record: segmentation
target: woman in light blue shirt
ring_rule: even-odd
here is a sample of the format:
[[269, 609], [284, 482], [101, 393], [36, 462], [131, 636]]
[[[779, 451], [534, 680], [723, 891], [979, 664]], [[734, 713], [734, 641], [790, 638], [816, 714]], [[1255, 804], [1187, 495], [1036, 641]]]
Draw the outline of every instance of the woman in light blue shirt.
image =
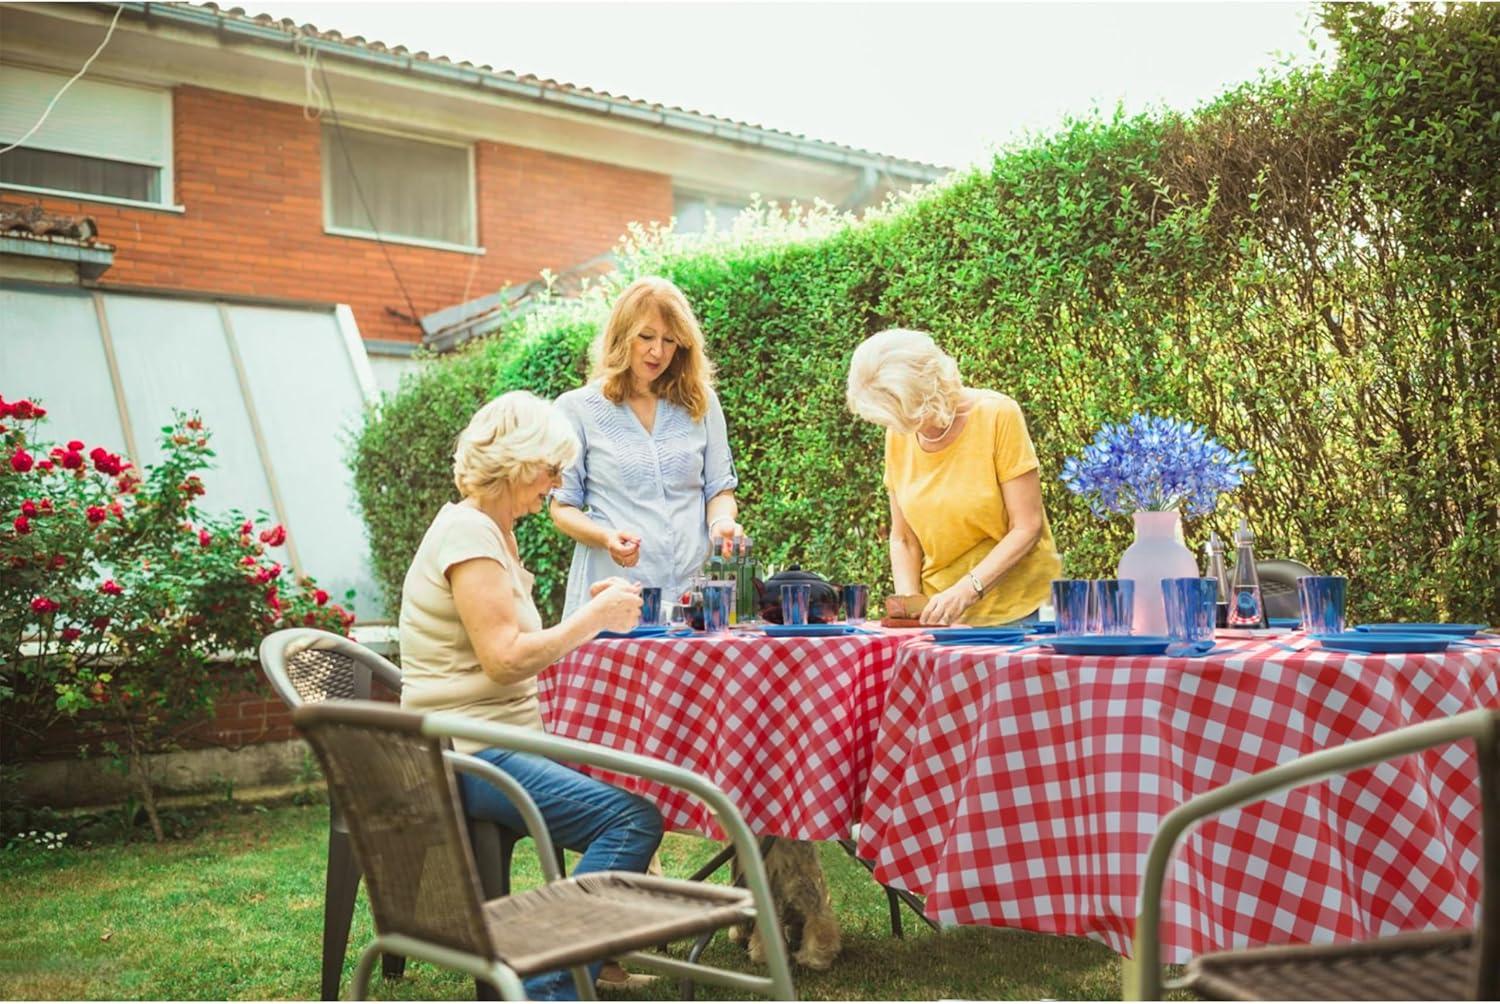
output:
[[588, 385], [562, 395], [556, 402], [584, 446], [577, 463], [563, 473], [563, 485], [553, 491], [550, 512], [556, 527], [577, 542], [568, 580], [565, 616], [589, 601], [591, 585], [618, 574], [647, 586], [661, 586], [664, 602], [677, 600], [714, 546], [726, 551], [743, 530], [737, 521], [736, 478], [722, 410], [712, 387], [712, 365], [706, 357], [701, 329], [683, 293], [667, 279], [646, 276], [630, 284], [616, 301], [597, 348], [595, 368]]

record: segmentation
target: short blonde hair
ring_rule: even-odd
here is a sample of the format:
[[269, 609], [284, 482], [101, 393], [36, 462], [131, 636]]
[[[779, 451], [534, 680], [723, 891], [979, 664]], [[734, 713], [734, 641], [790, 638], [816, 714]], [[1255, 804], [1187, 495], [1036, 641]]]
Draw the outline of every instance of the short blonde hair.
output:
[[846, 400], [850, 411], [869, 421], [909, 435], [925, 425], [945, 428], [952, 423], [959, 404], [963, 386], [956, 362], [939, 348], [930, 336], [924, 332], [902, 329], [889, 329], [869, 337], [854, 352], [849, 369]]
[[691, 307], [682, 291], [666, 278], [649, 276], [636, 279], [618, 297], [603, 331], [595, 343], [592, 379], [601, 381], [604, 397], [617, 404], [625, 399], [631, 387], [630, 369], [632, 342], [644, 325], [651, 307], [658, 308], [668, 329], [663, 335], [672, 337], [678, 345], [672, 360], [664, 372], [652, 382], [659, 395], [688, 412], [694, 420], [701, 420], [708, 410], [713, 377], [713, 366], [706, 356], [702, 331]]
[[542, 468], [551, 465], [569, 467], [580, 454], [580, 444], [567, 419], [549, 402], [528, 391], [518, 390], [499, 395], [479, 409], [458, 437], [453, 458], [454, 483], [462, 497], [492, 495], [507, 485], [523, 483], [539, 476]]

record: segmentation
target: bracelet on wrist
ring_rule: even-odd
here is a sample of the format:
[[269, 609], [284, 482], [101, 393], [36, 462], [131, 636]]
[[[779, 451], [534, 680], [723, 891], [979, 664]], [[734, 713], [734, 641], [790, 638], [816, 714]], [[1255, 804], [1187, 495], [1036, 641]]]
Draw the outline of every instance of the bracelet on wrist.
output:
[[972, 572], [968, 573], [968, 580], [976, 595], [981, 597], [984, 593], [984, 585], [977, 575]]
[[722, 516], [710, 521], [708, 525], [708, 532], [710, 537], [712, 537], [715, 526], [721, 522], [732, 521], [732, 517]]

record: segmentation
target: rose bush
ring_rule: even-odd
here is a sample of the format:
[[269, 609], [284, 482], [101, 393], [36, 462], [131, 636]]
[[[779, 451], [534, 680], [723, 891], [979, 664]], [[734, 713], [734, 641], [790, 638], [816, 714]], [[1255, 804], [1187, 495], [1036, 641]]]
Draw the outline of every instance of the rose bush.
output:
[[223, 517], [204, 514], [197, 502], [207, 492], [200, 472], [212, 462], [208, 432], [197, 415], [180, 413], [162, 431], [163, 460], [143, 473], [106, 447], [73, 440], [50, 446], [35, 434], [47, 410], [31, 400], [8, 402], [0, 396], [0, 441], [6, 461], [0, 467], [0, 724], [16, 738], [39, 735], [60, 718], [75, 717], [80, 729], [134, 777], [155, 835], [162, 837], [147, 754], [170, 750], [184, 732], [212, 716], [227, 661], [245, 673], [261, 636], [283, 626], [304, 625], [345, 633], [354, 618], [310, 578], [295, 580], [266, 552], [285, 543], [286, 530], [232, 511]]

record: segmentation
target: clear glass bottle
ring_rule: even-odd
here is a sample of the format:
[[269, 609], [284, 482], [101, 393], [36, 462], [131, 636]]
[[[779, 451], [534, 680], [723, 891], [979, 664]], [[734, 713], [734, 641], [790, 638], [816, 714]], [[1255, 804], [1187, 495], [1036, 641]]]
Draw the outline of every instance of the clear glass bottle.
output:
[[1217, 594], [1215, 608], [1215, 626], [1221, 628], [1228, 627], [1228, 608], [1231, 591], [1231, 582], [1224, 561], [1224, 549], [1222, 540], [1211, 530], [1206, 547], [1208, 558], [1206, 577], [1215, 579], [1217, 583]]
[[1227, 621], [1229, 627], [1260, 629], [1268, 626], [1264, 611], [1263, 599], [1253, 551], [1254, 535], [1243, 516], [1235, 535], [1236, 559]]
[[752, 551], [752, 540], [747, 536], [738, 539], [737, 544], [738, 562], [736, 568], [736, 592], [737, 622], [741, 624], [753, 624], [759, 621], [758, 597], [755, 589], [756, 571], [756, 563]]

